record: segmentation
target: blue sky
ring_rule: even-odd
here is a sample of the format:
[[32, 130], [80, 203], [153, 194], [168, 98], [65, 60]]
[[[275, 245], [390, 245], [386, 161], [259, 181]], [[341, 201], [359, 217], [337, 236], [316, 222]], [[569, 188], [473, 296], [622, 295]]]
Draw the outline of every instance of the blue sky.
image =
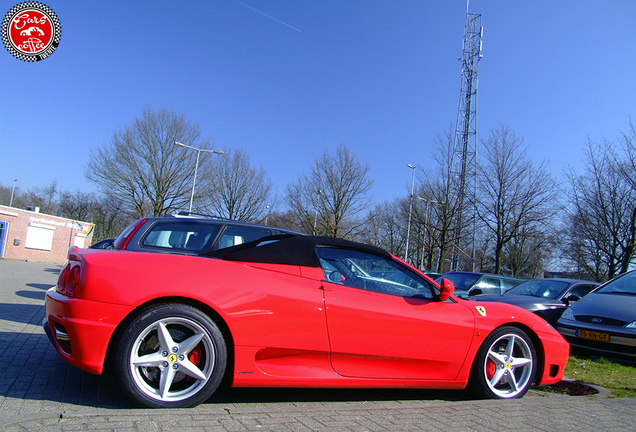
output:
[[[362, 160], [370, 163], [375, 203], [408, 194], [411, 176], [407, 163], [430, 169], [434, 139], [456, 122], [460, 88], [460, 63], [466, 8], [464, 0], [427, 1], [421, 0], [247, 0], [103, 2], [44, 0], [59, 18], [63, 34], [57, 52], [41, 62], [29, 63], [18, 60], [2, 47], [0, 54], [0, 83], [3, 102], [0, 106], [0, 183], [9, 187], [15, 177], [22, 191], [57, 180], [59, 189], [94, 191], [84, 176], [89, 151], [112, 140], [113, 132], [132, 122], [146, 107], [174, 109], [201, 126], [203, 134], [218, 148], [244, 148], [254, 165], [263, 165], [282, 199], [287, 185], [308, 171], [312, 161], [326, 150], [332, 153], [342, 141]], [[636, 121], [636, 0], [527, 0], [472, 0], [469, 12], [483, 14], [483, 57], [479, 69], [478, 126], [481, 137], [503, 124], [525, 139], [531, 159], [546, 162], [556, 177], [569, 165], [580, 170], [583, 149], [588, 137], [595, 141], [614, 138], [629, 126], [630, 116]], [[17, 2], [1, 1], [0, 13], [6, 14]]]

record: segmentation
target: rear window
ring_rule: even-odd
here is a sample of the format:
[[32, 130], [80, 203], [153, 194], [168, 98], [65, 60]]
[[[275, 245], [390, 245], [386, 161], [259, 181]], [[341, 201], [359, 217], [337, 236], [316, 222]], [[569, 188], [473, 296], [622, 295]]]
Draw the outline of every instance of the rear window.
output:
[[201, 253], [210, 249], [220, 229], [220, 225], [193, 222], [189, 223], [184, 223], [181, 221], [177, 223], [173, 222], [158, 222], [146, 233], [140, 243], [141, 246], [146, 247], [166, 249], [173, 251], [179, 251], [195, 253]]
[[271, 230], [259, 228], [228, 225], [221, 235], [217, 249], [221, 249], [242, 244], [260, 239], [260, 238], [272, 235]]

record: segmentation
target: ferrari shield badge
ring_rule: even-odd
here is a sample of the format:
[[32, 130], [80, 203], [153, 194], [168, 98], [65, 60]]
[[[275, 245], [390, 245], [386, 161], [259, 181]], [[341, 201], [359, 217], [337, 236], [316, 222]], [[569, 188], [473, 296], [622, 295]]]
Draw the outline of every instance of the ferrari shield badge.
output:
[[481, 306], [476, 306], [476, 310], [478, 311], [480, 315], [485, 317], [486, 315], [486, 311], [485, 307]]

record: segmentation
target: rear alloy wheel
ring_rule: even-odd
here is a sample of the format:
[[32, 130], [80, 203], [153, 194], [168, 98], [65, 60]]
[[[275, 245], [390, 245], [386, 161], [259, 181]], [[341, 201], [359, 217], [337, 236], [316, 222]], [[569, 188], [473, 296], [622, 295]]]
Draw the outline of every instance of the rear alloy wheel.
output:
[[482, 396], [489, 398], [518, 398], [523, 396], [528, 390], [533, 382], [536, 369], [536, 352], [531, 340], [525, 332], [515, 327], [503, 327], [490, 334], [480, 349], [475, 361], [473, 375], [475, 390]]
[[165, 304], [151, 307], [132, 321], [120, 340], [116, 357], [116, 370], [121, 383], [133, 400], [146, 407], [189, 407], [197, 405], [208, 399], [218, 387], [225, 372], [227, 360], [227, 349], [222, 335], [218, 327], [207, 315], [192, 307], [180, 304]]

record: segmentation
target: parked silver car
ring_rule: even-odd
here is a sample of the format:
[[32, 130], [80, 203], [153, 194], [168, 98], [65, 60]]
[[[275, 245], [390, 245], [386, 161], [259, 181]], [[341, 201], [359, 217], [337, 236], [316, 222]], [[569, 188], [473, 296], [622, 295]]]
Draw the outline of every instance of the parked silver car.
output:
[[501, 294], [507, 290], [516, 286], [525, 281], [525, 279], [516, 278], [492, 274], [472, 272], [466, 272], [454, 271], [445, 274], [436, 280], [439, 282], [442, 278], [450, 280], [454, 284], [455, 288], [454, 294], [460, 297], [464, 298], [469, 296], [485, 294]]

